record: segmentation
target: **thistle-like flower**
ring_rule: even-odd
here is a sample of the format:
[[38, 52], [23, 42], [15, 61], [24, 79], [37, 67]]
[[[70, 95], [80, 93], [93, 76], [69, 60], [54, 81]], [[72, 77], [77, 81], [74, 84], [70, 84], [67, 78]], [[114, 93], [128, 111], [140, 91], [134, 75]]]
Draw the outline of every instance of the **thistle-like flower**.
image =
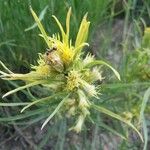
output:
[[[9, 80], [21, 80], [25, 81], [26, 85], [15, 89], [5, 94], [3, 98], [11, 94], [23, 89], [31, 87], [37, 85], [41, 85], [47, 87], [51, 90], [52, 95], [45, 98], [34, 100], [24, 107], [21, 111], [22, 112], [33, 105], [39, 104], [45, 101], [55, 101], [54, 110], [48, 117], [43, 124], [42, 128], [59, 112], [66, 112], [67, 116], [77, 118], [76, 125], [70, 129], [80, 132], [84, 123], [85, 119], [90, 115], [91, 107], [101, 112], [121, 121], [125, 123], [134, 129], [140, 136], [142, 138], [139, 132], [131, 123], [126, 121], [125, 119], [101, 106], [94, 105], [94, 101], [92, 99], [98, 97], [97, 84], [94, 83], [99, 80], [103, 80], [102, 73], [102, 68], [95, 66], [105, 66], [111, 69], [120, 81], [120, 75], [115, 69], [105, 62], [100, 60], [95, 60], [94, 55], [88, 54], [84, 59], [82, 50], [84, 46], [89, 46], [86, 42], [88, 36], [88, 32], [90, 23], [87, 19], [87, 13], [82, 19], [76, 39], [73, 45], [69, 37], [70, 29], [70, 25], [71, 7], [67, 13], [66, 22], [66, 32], [63, 28], [61, 24], [55, 16], [53, 16], [60, 30], [61, 34], [54, 34], [50, 37], [48, 36], [35, 12], [31, 8], [31, 12], [41, 32], [40, 36], [44, 39], [47, 45], [47, 51], [43, 54], [39, 54], [39, 57], [37, 66], [32, 66], [32, 71], [27, 74], [18, 74], [11, 72], [1, 61], [1, 64], [8, 73], [0, 71], [2, 79]], [[58, 100], [55, 100], [57, 96]]]

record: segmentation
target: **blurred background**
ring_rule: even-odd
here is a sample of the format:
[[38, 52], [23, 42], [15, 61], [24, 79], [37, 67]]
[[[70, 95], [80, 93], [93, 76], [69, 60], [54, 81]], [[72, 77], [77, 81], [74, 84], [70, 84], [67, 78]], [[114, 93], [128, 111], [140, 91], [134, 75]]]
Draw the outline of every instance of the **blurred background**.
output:
[[[143, 34], [144, 28], [150, 26], [150, 0], [81, 0], [83, 1], [75, 0], [0, 0], [0, 59], [11, 71], [18, 73], [28, 73], [30, 70], [30, 64], [37, 64], [36, 60], [38, 57], [38, 53], [44, 53], [47, 47], [45, 43], [38, 35], [40, 33], [31, 14], [29, 7], [31, 6], [40, 18], [43, 25], [48, 34], [51, 35], [59, 31], [55, 22], [51, 16], [55, 15], [64, 26], [67, 11], [70, 6], [72, 7], [71, 30], [71, 35], [73, 42], [75, 38], [82, 18], [88, 11], [88, 19], [91, 22], [88, 42], [91, 46], [85, 49], [86, 53], [90, 52], [98, 58], [108, 62], [120, 72], [122, 78], [121, 82], [115, 80], [110, 73], [107, 82], [102, 85], [102, 92], [103, 94], [99, 102], [103, 105], [119, 113], [126, 112], [132, 112], [134, 106], [134, 111], [138, 112], [143, 99], [144, 94], [149, 85], [149, 78], [140, 79], [137, 73], [140, 70], [128, 71], [132, 64], [132, 58], [134, 55], [134, 50], [140, 47]], [[42, 118], [31, 116], [27, 123], [24, 119], [28, 116], [30, 116], [30, 112], [25, 113], [25, 115], [19, 115], [20, 111], [20, 107], [0, 107], [0, 149], [5, 150], [13, 150], [40, 149], [49, 150], [53, 149], [84, 150], [141, 150], [144, 144], [140, 140], [132, 131], [126, 132], [127, 127], [116, 121], [100, 114], [93, 112], [93, 117], [96, 123], [86, 122], [86, 127], [82, 133], [78, 134], [68, 131], [69, 120], [63, 118], [58, 121], [53, 121], [50, 123], [48, 128], [43, 131], [40, 130], [41, 123], [39, 122]], [[17, 86], [23, 84], [22, 82], [5, 82], [0, 79], [0, 102], [25, 102], [29, 96], [30, 98], [28, 91], [19, 92], [5, 100], [1, 98], [3, 94]], [[146, 138], [148, 147], [148, 130], [146, 127], [143, 134]], [[120, 133], [124, 135], [128, 135], [130, 140], [122, 140]], [[146, 117], [147, 126], [150, 126], [150, 121], [148, 117]], [[148, 107], [145, 113], [149, 114], [149, 106], [147, 102]], [[37, 88], [40, 92], [38, 93], [43, 93], [42, 88]], [[18, 122], [21, 118], [23, 121]], [[35, 116], [39, 116], [38, 112]], [[36, 95], [41, 97], [42, 95]]]

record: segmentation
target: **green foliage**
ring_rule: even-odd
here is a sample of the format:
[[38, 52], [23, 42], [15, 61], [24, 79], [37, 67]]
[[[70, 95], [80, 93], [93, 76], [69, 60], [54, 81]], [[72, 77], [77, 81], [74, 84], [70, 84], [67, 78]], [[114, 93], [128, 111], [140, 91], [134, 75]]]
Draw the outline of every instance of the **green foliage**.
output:
[[[80, 25], [79, 30], [77, 34], [76, 40], [73, 46], [69, 37], [70, 27], [71, 8], [69, 8], [66, 19], [66, 32], [63, 28], [61, 24], [57, 18], [53, 16], [57, 24], [60, 29], [61, 35], [61, 39], [59, 33], [52, 36], [48, 36], [35, 12], [31, 8], [31, 12], [41, 32], [41, 35], [44, 39], [49, 48], [53, 50], [48, 51], [44, 54], [39, 54], [38, 66], [31, 66], [34, 70], [26, 74], [18, 74], [14, 73], [7, 68], [2, 62], [0, 62], [3, 67], [8, 73], [0, 71], [2, 79], [10, 81], [11, 80], [21, 80], [27, 83], [25, 86], [21, 86], [4, 94], [2, 98], [6, 97], [19, 91], [37, 85], [41, 85], [52, 91], [52, 96], [46, 97], [38, 100], [36, 99], [21, 110], [22, 113], [25, 109], [45, 100], [49, 100], [57, 98], [61, 94], [62, 98], [56, 103], [56, 108], [54, 105], [54, 110], [45, 121], [42, 126], [41, 129], [57, 114], [59, 113], [61, 108], [70, 118], [75, 116], [78, 118], [75, 126], [69, 129], [74, 130], [78, 133], [81, 131], [84, 121], [90, 114], [89, 109], [92, 105], [90, 101], [91, 98], [98, 97], [98, 93], [95, 81], [102, 81], [101, 73], [99, 69], [94, 65], [104, 65], [110, 68], [114, 73], [120, 81], [120, 76], [118, 72], [112, 67], [103, 61], [95, 60], [93, 56], [89, 54], [84, 58], [81, 50], [85, 43], [88, 36], [88, 32], [90, 23], [87, 19], [87, 13], [83, 18]], [[95, 108], [99, 108], [100, 111], [125, 123], [134, 129], [139, 135], [142, 141], [143, 140], [141, 135], [138, 131], [132, 124], [125, 120], [120, 116], [106, 109], [99, 106], [100, 107], [92, 107]], [[81, 49], [78, 52], [77, 49]], [[47, 106], [47, 103], [44, 104]]]
[[[145, 1], [141, 2], [136, 0], [123, 1], [121, 6], [119, 1], [113, 0], [92, 0], [94, 1], [86, 0], [81, 1], [73, 0], [69, 1], [51, 0], [30, 0], [26, 1], [20, 0], [12, 0], [10, 1], [0, 1], [0, 59], [12, 70], [19, 73], [28, 73], [30, 69], [29, 63], [36, 64], [37, 54], [39, 52], [44, 53], [48, 47], [38, 35], [39, 33], [37, 26], [34, 22], [29, 9], [30, 5], [36, 11], [42, 24], [44, 25], [46, 33], [49, 35], [58, 31], [51, 16], [55, 14], [61, 21], [64, 27], [65, 21], [65, 16], [66, 12], [70, 6], [72, 7], [73, 15], [71, 22], [71, 29], [70, 34], [72, 38], [72, 41], [75, 41], [75, 36], [83, 15], [88, 11], [88, 18], [91, 22], [89, 41], [89, 44], [94, 41], [93, 32], [97, 32], [101, 35], [98, 31], [97, 25], [102, 26], [101, 31], [105, 31], [102, 25], [107, 24], [108, 35], [102, 35], [104, 40], [99, 42], [102, 44], [97, 49], [95, 54], [103, 60], [108, 59], [108, 50], [112, 50], [114, 53], [118, 52], [117, 48], [113, 49], [112, 45], [113, 31], [113, 25], [116, 19], [119, 18], [124, 19], [124, 25], [122, 34], [123, 39], [120, 43], [123, 55], [118, 65], [119, 71], [121, 75], [121, 81], [117, 81], [110, 75], [111, 80], [108, 82], [104, 81], [100, 91], [102, 94], [98, 100], [94, 99], [93, 100], [96, 104], [117, 114], [126, 121], [130, 122], [139, 129], [137, 130], [143, 129], [144, 144], [144, 149], [146, 150], [147, 144], [149, 138], [148, 131], [150, 107], [149, 102], [149, 88], [150, 84], [149, 79], [149, 59], [150, 46], [149, 32], [145, 34], [142, 40], [142, 31], [141, 24], [145, 26], [149, 24], [150, 16], [150, 1]], [[39, 144], [39, 149], [45, 148], [46, 143], [54, 142], [52, 144], [54, 149], [64, 149], [65, 146], [69, 149], [95, 149], [103, 149], [107, 145], [102, 141], [105, 139], [114, 145], [118, 145], [116, 149], [139, 149], [139, 145], [143, 145], [140, 140], [135, 139], [127, 140], [134, 134], [122, 123], [113, 118], [109, 118], [102, 113], [96, 113], [94, 110], [88, 120], [93, 121], [93, 125], [87, 121], [85, 123], [84, 130], [78, 135], [71, 132], [71, 137], [73, 136], [78, 137], [78, 140], [73, 144], [67, 141], [68, 137], [68, 133], [67, 129], [73, 121], [69, 121], [65, 118], [57, 122], [53, 117], [52, 124], [54, 121], [55, 125], [47, 125], [47, 131]], [[21, 129], [29, 127], [34, 126], [47, 117], [49, 117], [50, 112], [54, 111], [59, 101], [55, 99], [51, 99], [48, 104], [51, 108], [47, 107], [43, 108], [50, 98], [51, 97], [42, 98], [50, 94], [48, 90], [43, 87], [37, 86], [34, 88], [23, 90], [22, 94], [14, 94], [8, 98], [2, 99], [1, 100], [0, 106], [8, 106], [11, 110], [11, 116], [5, 113], [1, 107], [0, 109], [1, 113], [0, 120], [2, 125], [6, 126], [13, 123], [13, 120]], [[1, 90], [0, 88], [1, 95], [8, 91], [18, 87], [22, 82], [13, 83], [11, 80], [8, 84], [0, 79]], [[117, 144], [114, 143], [115, 135], [122, 138]], [[133, 24], [133, 33], [128, 34], [129, 32], [129, 24]], [[23, 114], [18, 114], [22, 107]], [[39, 97], [39, 101], [35, 101], [35, 97]], [[109, 71], [103, 72], [109, 76]], [[33, 110], [28, 109], [31, 105]], [[61, 119], [61, 114], [57, 114]], [[133, 36], [131, 41], [131, 39], [129, 35]], [[42, 106], [43, 109], [37, 109]], [[104, 133], [105, 137], [101, 138]], [[113, 60], [110, 64], [114, 64]], [[27, 102], [30, 98], [31, 102]], [[12, 108], [9, 106], [16, 106]]]

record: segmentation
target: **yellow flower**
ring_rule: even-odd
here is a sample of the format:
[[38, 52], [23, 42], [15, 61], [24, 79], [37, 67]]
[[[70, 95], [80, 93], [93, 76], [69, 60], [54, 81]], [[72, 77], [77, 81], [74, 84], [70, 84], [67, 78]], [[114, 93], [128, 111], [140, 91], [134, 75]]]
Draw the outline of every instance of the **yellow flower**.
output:
[[72, 63], [75, 54], [73, 49], [71, 48], [73, 47], [67, 47], [69, 46], [65, 44], [67, 43], [62, 43], [62, 42], [58, 40], [54, 40], [54, 45], [57, 47], [58, 51], [59, 54], [62, 60], [65, 65], [69, 65], [70, 63], [71, 61]]
[[67, 14], [66, 21], [66, 33], [64, 30], [61, 24], [58, 19], [54, 16], [52, 16], [55, 20], [61, 32], [61, 36], [62, 40], [60, 40], [60, 38], [59, 34], [55, 35], [54, 35], [51, 37], [48, 36], [43, 27], [39, 19], [31, 8], [31, 11], [34, 18], [37, 23], [40, 30], [42, 34], [41, 36], [43, 37], [47, 44], [49, 48], [56, 46], [58, 50], [59, 54], [62, 59], [62, 60], [67, 67], [74, 59], [78, 58], [79, 55], [80, 57], [82, 47], [89, 44], [85, 43], [86, 41], [88, 36], [88, 32], [90, 23], [91, 22], [87, 21], [87, 14], [83, 17], [77, 36], [75, 43], [75, 44], [73, 47], [71, 40], [69, 40], [70, 26], [70, 21], [71, 11], [71, 7], [69, 10]]
[[79, 72], [74, 70], [70, 71], [69, 75], [68, 73], [67, 82], [66, 88], [69, 92], [70, 91], [74, 90], [74, 88], [78, 88], [80, 84], [80, 80], [81, 76]]
[[[76, 132], [80, 132], [87, 116], [90, 115], [90, 108], [93, 108], [101, 112], [119, 120], [127, 124], [139, 133], [135, 127], [132, 124], [125, 120], [120, 116], [106, 109], [101, 106], [94, 105], [89, 99], [95, 97], [97, 98], [98, 94], [97, 85], [92, 82], [103, 79], [101, 75], [100, 69], [94, 66], [100, 65], [104, 65], [110, 68], [114, 72], [116, 76], [120, 79], [119, 73], [112, 67], [108, 64], [103, 61], [99, 60], [95, 60], [93, 56], [89, 54], [83, 59], [81, 50], [84, 46], [89, 44], [85, 43], [87, 39], [90, 22], [87, 21], [87, 13], [83, 18], [80, 25], [75, 42], [73, 45], [69, 37], [70, 29], [70, 25], [71, 7], [67, 13], [66, 22], [66, 32], [61, 24], [55, 16], [53, 16], [56, 22], [59, 27], [61, 34], [55, 34], [51, 36], [48, 36], [41, 23], [39, 19], [36, 15], [32, 9], [31, 10], [33, 16], [41, 32], [41, 36], [45, 41], [48, 47], [48, 51], [44, 54], [39, 54], [38, 65], [32, 67], [33, 71], [27, 74], [16, 74], [12, 72], [1, 62], [0, 63], [7, 72], [0, 71], [0, 78], [7, 80], [21, 80], [25, 81], [26, 85], [18, 87], [6, 93], [3, 98], [9, 95], [24, 89], [29, 88], [36, 85], [41, 85], [47, 87], [46, 92], [47, 94], [47, 90], [51, 90], [48, 92], [49, 96], [39, 99], [34, 100], [26, 105], [21, 111], [22, 112], [31, 106], [36, 105], [44, 108], [46, 112], [55, 109], [47, 118], [43, 124], [41, 129], [57, 114], [68, 112], [68, 116], [77, 116], [78, 118], [76, 124], [72, 129], [76, 131]], [[43, 105], [37, 105], [39, 103], [43, 103]], [[51, 105], [52, 109], [48, 109]], [[48, 103], [51, 101], [53, 103]], [[43, 87], [43, 91], [45, 90]], [[45, 113], [47, 117], [47, 113]]]
[[51, 72], [52, 68], [48, 65], [46, 65], [42, 55], [40, 54], [39, 53], [39, 58], [37, 62], [38, 62], [38, 65], [36, 66], [31, 65], [31, 68], [35, 70], [36, 71], [32, 71], [32, 72], [36, 72], [38, 75], [45, 76], [49, 76]]

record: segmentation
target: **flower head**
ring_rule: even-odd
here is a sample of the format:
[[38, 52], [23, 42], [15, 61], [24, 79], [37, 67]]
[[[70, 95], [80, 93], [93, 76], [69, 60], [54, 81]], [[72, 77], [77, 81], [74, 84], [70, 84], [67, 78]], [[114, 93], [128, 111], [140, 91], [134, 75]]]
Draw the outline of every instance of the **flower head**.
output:
[[[86, 119], [90, 114], [91, 107], [101, 112], [119, 120], [125, 123], [131, 127], [140, 135], [137, 129], [130, 123], [125, 120], [120, 116], [106, 109], [101, 106], [95, 106], [93, 101], [90, 100], [98, 97], [97, 84], [95, 84], [95, 81], [104, 79], [101, 75], [101, 71], [97, 68], [94, 67], [98, 65], [102, 66], [103, 65], [109, 67], [120, 81], [120, 75], [115, 69], [105, 62], [100, 60], [96, 60], [93, 56], [89, 54], [83, 59], [82, 51], [83, 47], [88, 45], [86, 42], [88, 36], [88, 32], [90, 23], [87, 19], [87, 13], [82, 19], [76, 39], [73, 45], [70, 39], [70, 27], [71, 7], [67, 13], [66, 22], [66, 32], [64, 29], [58, 19], [54, 16], [53, 16], [60, 30], [60, 34], [53, 34], [52, 36], [48, 36], [35, 12], [31, 8], [31, 12], [41, 32], [40, 36], [44, 39], [47, 45], [48, 50], [43, 54], [39, 54], [38, 64], [35, 66], [32, 65], [32, 71], [26, 74], [17, 74], [10, 71], [1, 61], [0, 63], [7, 72], [0, 71], [1, 78], [7, 80], [23, 80], [26, 84], [6, 93], [3, 97], [5, 97], [18, 91], [37, 85], [41, 85], [47, 88], [51, 92], [48, 92], [49, 96], [38, 99], [34, 99], [30, 102], [25, 105], [21, 111], [21, 113], [33, 105], [37, 105], [37, 107], [43, 108], [46, 113], [41, 113], [43, 118], [43, 114], [49, 115], [43, 124], [42, 130], [48, 122], [58, 113], [64, 115], [69, 114], [69, 117], [78, 118], [75, 126], [71, 128], [77, 132], [80, 132], [84, 123]], [[53, 110], [52, 114], [49, 112]], [[41, 103], [41, 105], [38, 104]]]
[[81, 78], [81, 74], [77, 71], [73, 70], [69, 72], [67, 78], [66, 76], [67, 80], [66, 89], [70, 91], [74, 90], [74, 89], [79, 87]]

